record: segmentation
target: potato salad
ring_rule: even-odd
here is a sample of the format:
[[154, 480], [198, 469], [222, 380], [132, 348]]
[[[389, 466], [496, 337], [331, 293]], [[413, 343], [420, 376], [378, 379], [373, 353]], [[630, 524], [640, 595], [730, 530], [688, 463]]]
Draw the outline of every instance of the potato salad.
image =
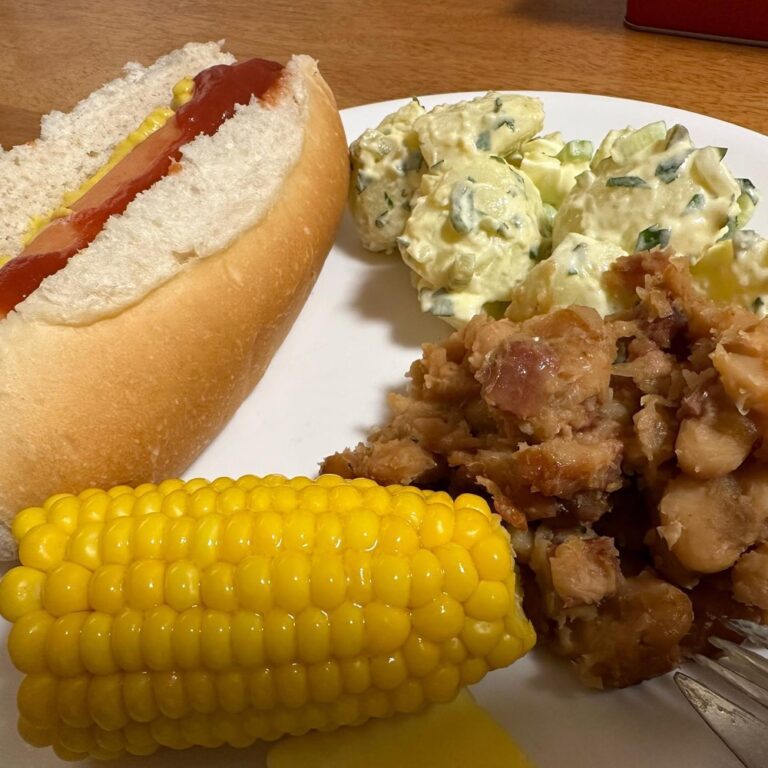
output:
[[491, 92], [476, 99], [427, 110], [415, 99], [384, 119], [378, 127], [366, 130], [351, 146], [352, 171], [350, 206], [363, 245], [373, 251], [398, 252], [410, 270], [422, 309], [459, 328], [480, 311], [520, 319], [571, 304], [591, 306], [604, 315], [623, 309], [629, 297], [612, 294], [603, 277], [617, 259], [629, 253], [667, 246], [690, 257], [697, 282], [711, 297], [735, 300], [763, 314], [768, 295], [768, 241], [745, 229], [759, 198], [750, 180], [734, 178], [724, 162], [725, 148], [696, 145], [683, 125], [666, 126], [663, 122], [609, 131], [595, 152], [591, 142], [557, 132], [541, 135], [545, 117], [541, 101], [532, 97]]

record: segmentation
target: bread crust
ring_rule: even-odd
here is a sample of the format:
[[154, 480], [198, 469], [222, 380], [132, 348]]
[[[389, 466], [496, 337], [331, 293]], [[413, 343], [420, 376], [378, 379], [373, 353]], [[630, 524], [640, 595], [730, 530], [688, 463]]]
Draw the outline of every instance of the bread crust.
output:
[[0, 354], [0, 422], [4, 430], [0, 446], [0, 559], [14, 555], [15, 546], [7, 528], [15, 512], [59, 492], [77, 492], [86, 488], [154, 481], [181, 474], [221, 429], [256, 384], [296, 318], [317, 277], [331, 245], [345, 202], [349, 170], [345, 135], [332, 93], [315, 68], [302, 68], [310, 100], [301, 156], [265, 217], [223, 251], [197, 261], [131, 307], [114, 316], [79, 327], [30, 322], [16, 315], [4, 321]]

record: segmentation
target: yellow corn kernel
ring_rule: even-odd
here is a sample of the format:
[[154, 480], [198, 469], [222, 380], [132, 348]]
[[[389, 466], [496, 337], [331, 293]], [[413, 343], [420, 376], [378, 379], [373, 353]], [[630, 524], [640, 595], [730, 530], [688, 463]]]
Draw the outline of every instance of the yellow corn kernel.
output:
[[214, 670], [227, 669], [232, 663], [231, 626], [231, 619], [229, 614], [220, 611], [206, 610], [202, 612], [200, 631], [200, 648], [202, 665], [208, 669]]
[[466, 614], [477, 619], [488, 621], [503, 618], [510, 609], [510, 595], [505, 585], [499, 582], [487, 580], [481, 580], [472, 594], [465, 603]]
[[284, 525], [282, 546], [286, 551], [309, 552], [313, 550], [316, 531], [316, 520], [315, 515], [308, 511], [297, 509], [284, 515]]
[[344, 540], [344, 527], [343, 522], [338, 515], [331, 513], [319, 514], [317, 518], [314, 547], [314, 552], [318, 555], [326, 553], [338, 552], [342, 548]]
[[84, 567], [91, 571], [96, 570], [102, 563], [100, 549], [100, 535], [102, 527], [100, 522], [91, 521], [83, 524], [74, 532], [68, 543], [66, 555], [67, 559]]
[[151, 722], [160, 716], [160, 712], [155, 699], [153, 680], [153, 676], [147, 672], [124, 673], [122, 689], [127, 716], [132, 720], [138, 722]]
[[53, 616], [63, 616], [69, 613], [89, 610], [89, 584], [92, 573], [82, 566], [72, 562], [64, 562], [49, 573], [46, 580], [42, 594], [43, 607]]
[[[196, 493], [194, 502], [196, 522], [192, 535], [189, 558], [201, 568], [205, 568], [219, 559], [219, 546], [222, 535], [223, 525], [223, 519], [219, 514], [201, 512], [197, 510], [198, 500], [202, 498], [205, 503], [204, 508], [212, 505], [204, 496], [202, 492], [207, 489], [201, 489]], [[215, 508], [215, 500], [211, 503]]]
[[42, 592], [45, 581], [45, 575], [42, 571], [24, 566], [19, 566], [9, 570], [0, 583], [0, 615], [10, 622], [14, 622], [29, 612], [39, 610], [42, 606]]
[[[163, 498], [158, 492], [147, 494], [137, 501], [137, 509], [136, 514], [143, 514], [142, 518], [137, 521], [134, 533], [134, 558], [141, 560], [163, 559], [165, 530], [169, 522], [167, 517], [159, 511]], [[160, 499], [157, 505], [157, 511], [150, 512], [146, 510], [147, 504], [146, 500], [156, 498]]]
[[364, 551], [372, 549], [377, 543], [380, 517], [374, 510], [362, 509], [347, 517], [344, 534], [346, 546], [352, 549]]
[[365, 635], [366, 631], [363, 607], [350, 602], [345, 602], [330, 613], [331, 632], [330, 630], [331, 645], [333, 656], [339, 658], [349, 658], [362, 653], [365, 643]]
[[416, 608], [426, 605], [440, 595], [443, 589], [443, 571], [439, 560], [431, 550], [421, 549], [412, 556], [410, 565], [411, 579], [409, 597], [409, 606]]
[[331, 643], [330, 620], [327, 613], [317, 608], [308, 607], [296, 617], [297, 651], [299, 660], [306, 663], [317, 663], [325, 661], [331, 657]]
[[212, 609], [230, 612], [238, 609], [238, 602], [235, 590], [235, 566], [227, 562], [218, 562], [207, 567], [202, 573], [200, 579], [200, 594], [203, 604]]
[[342, 693], [341, 669], [338, 662], [332, 660], [316, 664], [311, 664], [308, 668], [308, 683], [311, 699], [316, 702], [329, 704], [338, 700]]
[[15, 667], [24, 673], [31, 674], [40, 673], [47, 670], [46, 654], [45, 650], [49, 633], [54, 623], [54, 619], [46, 611], [36, 610], [25, 614], [18, 619], [11, 628], [8, 638], [7, 645], [10, 658]]
[[275, 554], [281, 546], [283, 533], [283, 519], [281, 515], [271, 509], [271, 498], [265, 488], [254, 489], [266, 492], [266, 500], [267, 508], [255, 517], [253, 528], [253, 538], [252, 549], [253, 553], [268, 556]]
[[231, 636], [234, 661], [240, 668], [251, 669], [263, 664], [265, 660], [263, 618], [259, 613], [246, 611], [239, 611], [232, 616], [231, 625]]
[[463, 547], [456, 543], [451, 543], [435, 548], [435, 554], [440, 562], [443, 573], [443, 585], [446, 592], [456, 600], [462, 603], [473, 594], [479, 583], [479, 578], [476, 567], [470, 553]]
[[443, 594], [428, 604], [413, 610], [412, 619], [414, 629], [424, 637], [435, 642], [442, 642], [458, 634], [463, 627], [464, 611], [461, 604], [449, 595]]
[[472, 548], [471, 553], [480, 578], [488, 580], [504, 580], [511, 570], [512, 566], [512, 558], [509, 540], [506, 532], [499, 528], [495, 535], [485, 537], [475, 543]]
[[323, 610], [331, 611], [339, 606], [344, 602], [346, 594], [346, 576], [341, 558], [334, 556], [329, 556], [316, 559], [312, 564], [310, 574], [310, 600], [312, 604]]
[[98, 611], [110, 614], [118, 614], [125, 606], [124, 584], [125, 576], [125, 569], [123, 565], [110, 564], [101, 566], [95, 570], [90, 579], [88, 587], [88, 601], [92, 609]]
[[112, 618], [109, 614], [95, 612], [89, 613], [82, 627], [80, 639], [80, 651], [83, 664], [88, 672], [95, 675], [101, 675], [112, 674], [118, 671], [111, 648], [111, 640]]
[[167, 604], [178, 613], [201, 604], [200, 590], [200, 575], [197, 566], [192, 562], [185, 560], [180, 560], [175, 562], [169, 563], [165, 571], [164, 594]]
[[20, 684], [17, 694], [17, 704], [20, 716], [29, 722], [34, 727], [43, 729], [55, 726], [58, 719], [56, 708], [56, 694], [59, 681], [50, 674], [32, 674], [25, 677]]
[[309, 605], [310, 595], [309, 577], [310, 573], [310, 563], [306, 556], [298, 552], [284, 551], [277, 555], [272, 564], [272, 595], [276, 605], [293, 614], [298, 613]]
[[173, 646], [173, 637], [177, 614], [174, 610], [167, 605], [163, 605], [150, 610], [145, 613], [141, 637], [141, 654], [147, 668], [154, 671], [167, 671], [173, 669], [175, 665]]
[[141, 671], [145, 668], [141, 651], [141, 642], [143, 619], [143, 613], [134, 609], [126, 608], [114, 617], [111, 634], [113, 652], [117, 666], [122, 670], [129, 672]]
[[127, 606], [139, 610], [148, 610], [164, 603], [165, 566], [164, 562], [150, 560], [131, 562], [126, 571], [124, 586]]
[[192, 712], [182, 676], [178, 672], [169, 671], [152, 674], [152, 688], [156, 705], [162, 715], [171, 719], [177, 720]]
[[23, 510], [16, 515], [13, 521], [11, 531], [15, 540], [19, 541], [27, 535], [32, 528], [47, 522], [47, 517], [46, 510], [41, 507], [30, 507]]
[[190, 517], [178, 517], [171, 520], [166, 531], [167, 539], [165, 545], [165, 558], [170, 563], [183, 559], [189, 558], [189, 556], [196, 520]]
[[265, 655], [269, 663], [278, 665], [288, 663], [296, 659], [296, 628], [293, 616], [285, 611], [275, 608], [264, 616], [264, 641]]
[[422, 546], [428, 549], [433, 549], [438, 546], [446, 544], [452, 540], [455, 523], [455, 511], [448, 505], [430, 503], [427, 507], [421, 527], [421, 540]]
[[[228, 562], [234, 564], [238, 563], [250, 554], [253, 531], [253, 517], [246, 512], [237, 511], [230, 514], [225, 523], [221, 554], [223, 559]], [[245, 491], [240, 490], [245, 496]], [[230, 489], [229, 493], [236, 489]]]
[[510, 663], [534, 644], [534, 632], [522, 613], [508, 536], [485, 502], [468, 494], [453, 503], [447, 495], [324, 475], [316, 481], [273, 476], [177, 481], [58, 496], [21, 514], [16, 524], [23, 566], [9, 571], [0, 585], [0, 611], [14, 622], [7, 642], [13, 664], [30, 676], [19, 696], [22, 730], [32, 743], [48, 744], [68, 759], [152, 753], [158, 746], [237, 745], [409, 711], [454, 697], [460, 685], [476, 683], [490, 670]]
[[238, 564], [235, 574], [236, 589], [240, 605], [244, 608], [257, 611], [267, 615], [273, 606], [271, 579], [271, 561], [263, 555], [254, 555], [245, 559]]
[[60, 679], [57, 684], [55, 695], [55, 706], [57, 715], [64, 723], [73, 727], [87, 727], [91, 725], [92, 719], [88, 710], [87, 698], [90, 681], [90, 674], [76, 677]]
[[348, 599], [355, 603], [363, 605], [373, 600], [372, 572], [371, 553], [352, 550], [348, 550], [343, 553], [344, 566], [347, 576], [347, 593]]
[[70, 495], [63, 495], [47, 509], [47, 513], [48, 522], [55, 525], [66, 534], [70, 534], [76, 530], [78, 524], [78, 520], [81, 502], [78, 497]]
[[135, 521], [131, 516], [116, 517], [105, 524], [101, 540], [101, 558], [103, 563], [110, 563], [124, 565], [130, 564], [133, 558], [133, 550], [132, 543]]
[[405, 661], [411, 674], [416, 677], [422, 677], [433, 671], [438, 665], [441, 653], [439, 645], [416, 634], [411, 634], [403, 646], [403, 653]]
[[162, 505], [162, 513], [171, 520], [182, 517], [188, 514], [189, 505], [190, 499], [186, 492], [180, 487], [175, 487], [164, 497]]
[[202, 621], [203, 609], [199, 607], [193, 607], [182, 612], [177, 616], [172, 635], [173, 656], [177, 666], [184, 670], [195, 670], [201, 666], [201, 656], [200, 637]]
[[54, 569], [62, 563], [66, 552], [67, 542], [66, 533], [56, 526], [50, 523], [44, 523], [30, 529], [19, 542], [19, 560], [23, 565], [47, 572]]
[[363, 608], [367, 641], [367, 648], [370, 653], [375, 655], [389, 653], [401, 647], [407, 638], [411, 630], [410, 617], [407, 610], [377, 603], [370, 603]]
[[85, 670], [81, 660], [80, 647], [80, 639], [83, 625], [89, 614], [85, 611], [81, 612], [68, 614], [55, 620], [48, 630], [45, 645], [45, 656], [49, 671], [59, 677], [70, 677], [82, 674]]

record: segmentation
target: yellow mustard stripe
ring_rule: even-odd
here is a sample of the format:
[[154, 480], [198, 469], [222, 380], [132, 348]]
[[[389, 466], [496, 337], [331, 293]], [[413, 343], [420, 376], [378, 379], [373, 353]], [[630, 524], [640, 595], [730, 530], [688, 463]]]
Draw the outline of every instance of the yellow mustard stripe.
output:
[[[26, 247], [39, 233], [46, 226], [54, 219], [67, 216], [72, 212], [70, 207], [81, 198], [105, 176], [127, 155], [137, 146], [158, 130], [163, 127], [179, 108], [191, 99], [194, 91], [194, 81], [192, 77], [185, 77], [172, 88], [173, 96], [170, 107], [160, 107], [152, 111], [133, 132], [115, 146], [107, 162], [93, 175], [89, 178], [76, 190], [67, 192], [63, 195], [61, 204], [50, 213], [31, 217], [23, 242]], [[10, 257], [0, 257], [0, 267]]]

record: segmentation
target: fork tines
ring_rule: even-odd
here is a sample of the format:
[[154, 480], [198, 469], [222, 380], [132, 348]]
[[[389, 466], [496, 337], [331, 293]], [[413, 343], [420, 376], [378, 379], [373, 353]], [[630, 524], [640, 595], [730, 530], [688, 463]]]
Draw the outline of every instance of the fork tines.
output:
[[[709, 642], [725, 653], [718, 662], [698, 654], [694, 658], [699, 664], [715, 673], [757, 703], [754, 713], [734, 702], [700, 682], [681, 672], [676, 673], [674, 678], [679, 688], [698, 713], [733, 752], [746, 768], [765, 768], [768, 763], [768, 660], [753, 651], [721, 638], [712, 637]], [[768, 649], [768, 629], [746, 621], [728, 621], [728, 626], [749, 641], [760, 647]]]

